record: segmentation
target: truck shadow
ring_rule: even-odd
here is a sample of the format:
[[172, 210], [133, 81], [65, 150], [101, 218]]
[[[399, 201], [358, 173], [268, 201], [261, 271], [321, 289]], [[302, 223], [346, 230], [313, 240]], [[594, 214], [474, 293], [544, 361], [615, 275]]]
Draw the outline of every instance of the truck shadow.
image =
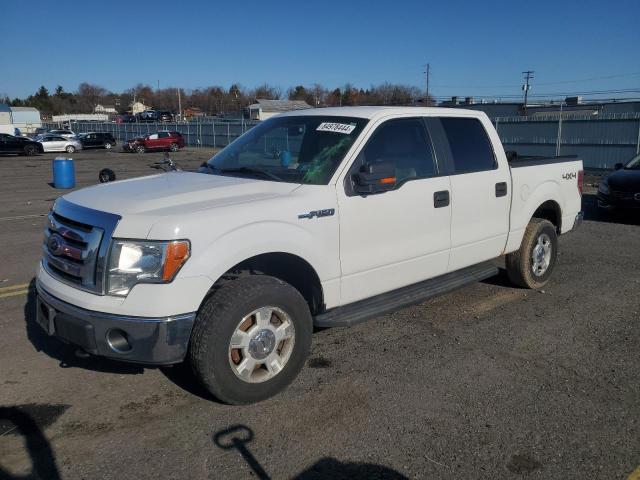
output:
[[142, 374], [145, 370], [141, 366], [113, 361], [104, 358], [92, 356], [80, 357], [76, 354], [77, 348], [71, 345], [67, 344], [56, 338], [48, 336], [36, 322], [36, 311], [37, 305], [36, 298], [35, 279], [32, 279], [29, 285], [27, 300], [24, 306], [24, 317], [27, 337], [36, 350], [45, 354], [59, 361], [60, 368], [80, 368], [100, 372], [124, 374]]
[[[44, 434], [41, 425], [46, 425], [56, 420], [58, 416], [64, 412], [68, 406], [62, 405], [38, 405], [31, 404], [6, 407], [0, 407], [0, 436], [19, 435], [23, 437], [23, 441], [31, 464], [31, 471], [25, 475], [14, 475], [0, 465], [0, 480], [18, 480], [34, 478], [57, 480], [61, 478], [51, 446]], [[40, 412], [40, 416], [47, 415], [37, 420], [31, 413]]]
[[602, 222], [607, 223], [613, 223], [631, 225], [640, 225], [640, 209], [621, 211], [606, 212], [598, 208], [597, 203], [597, 198], [596, 194], [589, 193], [585, 193], [582, 198], [582, 203], [585, 214], [585, 220]]
[[[381, 465], [368, 463], [343, 462], [331, 457], [325, 457], [291, 478], [295, 480], [307, 480], [330, 479], [334, 480], [351, 479], [369, 479], [406, 480], [408, 477], [393, 469]], [[248, 446], [254, 439], [254, 431], [245, 425], [234, 425], [213, 434], [212, 441], [220, 449], [229, 451], [236, 450], [249, 467], [254, 475], [261, 480], [267, 480], [271, 477], [259, 461], [250, 450]]]

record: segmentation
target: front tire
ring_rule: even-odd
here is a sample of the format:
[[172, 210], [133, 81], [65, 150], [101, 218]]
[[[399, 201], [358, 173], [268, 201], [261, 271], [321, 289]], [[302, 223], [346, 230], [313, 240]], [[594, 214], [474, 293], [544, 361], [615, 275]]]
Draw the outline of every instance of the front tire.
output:
[[233, 280], [217, 289], [204, 303], [197, 315], [190, 342], [188, 358], [195, 376], [206, 390], [221, 401], [231, 404], [248, 404], [258, 402], [273, 396], [287, 387], [296, 377], [304, 365], [311, 345], [312, 321], [308, 305], [300, 293], [290, 285], [276, 278], [264, 275], [249, 275]]
[[32, 156], [36, 155], [37, 151], [36, 147], [32, 145], [28, 145], [24, 148], [24, 152], [26, 156]]
[[67, 146], [66, 149], [65, 149], [67, 153], [74, 153], [76, 150], [74, 146], [71, 145]]
[[177, 143], [172, 143], [170, 146], [170, 151], [173, 152], [177, 152], [179, 149], [179, 147]]
[[108, 143], [105, 143], [104, 147], [105, 149], [110, 150], [112, 148], [112, 144], [110, 142], [106, 142]]
[[138, 145], [136, 148], [136, 152], [140, 154], [142, 154], [146, 152], [146, 149], [144, 145]]
[[523, 288], [536, 289], [543, 287], [549, 280], [557, 259], [558, 242], [555, 226], [547, 220], [538, 218], [532, 218], [527, 227], [519, 250], [506, 255], [506, 265], [508, 276], [513, 283]]

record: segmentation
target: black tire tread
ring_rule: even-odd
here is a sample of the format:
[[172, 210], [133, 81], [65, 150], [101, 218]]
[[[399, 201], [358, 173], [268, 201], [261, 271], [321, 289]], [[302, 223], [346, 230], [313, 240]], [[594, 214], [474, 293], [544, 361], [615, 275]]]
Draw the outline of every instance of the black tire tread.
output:
[[[508, 276], [511, 282], [518, 286], [523, 288], [534, 289], [540, 288], [546, 284], [548, 280], [541, 282], [535, 278], [529, 267], [529, 253], [532, 243], [537, 236], [539, 231], [546, 226], [550, 226], [555, 232], [555, 226], [546, 219], [534, 217], [530, 221], [526, 228], [520, 247], [517, 251], [507, 254], [506, 259], [506, 268]], [[554, 251], [555, 256], [558, 253]]]
[[[246, 275], [227, 282], [215, 289], [202, 305], [192, 331], [188, 356], [189, 362], [195, 378], [218, 399], [229, 404], [244, 404], [256, 401], [251, 399], [244, 401], [225, 396], [223, 386], [213, 374], [205, 375], [207, 361], [210, 356], [210, 349], [214, 348], [211, 338], [218, 338], [223, 327], [220, 322], [212, 321], [206, 321], [206, 319], [221, 318], [241, 299], [267, 292], [273, 292], [283, 288], [293, 291], [306, 306], [306, 302], [300, 293], [288, 284], [274, 277], [263, 275]], [[309, 312], [308, 321], [311, 330], [311, 316]], [[303, 365], [292, 375], [295, 377]]]

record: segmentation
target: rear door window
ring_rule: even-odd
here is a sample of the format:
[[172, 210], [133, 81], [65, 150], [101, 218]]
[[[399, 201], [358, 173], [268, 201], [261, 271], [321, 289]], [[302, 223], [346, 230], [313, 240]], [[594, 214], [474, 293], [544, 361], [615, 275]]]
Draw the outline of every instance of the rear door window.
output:
[[493, 150], [485, 129], [481, 122], [476, 118], [442, 117], [440, 121], [447, 137], [453, 160], [454, 174], [470, 173], [491, 170], [498, 168]]

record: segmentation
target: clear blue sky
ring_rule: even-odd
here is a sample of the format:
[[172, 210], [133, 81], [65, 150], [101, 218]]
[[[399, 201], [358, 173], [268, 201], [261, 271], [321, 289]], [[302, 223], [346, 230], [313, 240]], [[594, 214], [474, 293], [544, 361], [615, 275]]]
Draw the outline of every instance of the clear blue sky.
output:
[[[401, 1], [359, 2], [326, 0], [321, 2], [294, 1], [88, 1], [42, 0], [28, 1], [4, 1], [0, 13], [2, 47], [0, 51], [0, 95], [27, 96], [43, 84], [52, 91], [58, 83], [71, 92], [84, 81], [118, 92], [140, 83], [163, 87], [179, 86], [187, 89], [212, 85], [227, 87], [235, 81], [249, 88], [265, 82], [287, 89], [297, 84], [307, 85], [317, 82], [331, 89], [349, 82], [362, 88], [388, 81], [424, 87], [423, 63], [431, 63], [431, 92], [435, 95], [519, 95], [523, 69], [536, 70], [531, 94], [620, 89], [640, 89], [640, 0], [578, 1], [549, 0], [521, 1]], [[569, 83], [554, 83], [585, 79], [592, 80]]]

